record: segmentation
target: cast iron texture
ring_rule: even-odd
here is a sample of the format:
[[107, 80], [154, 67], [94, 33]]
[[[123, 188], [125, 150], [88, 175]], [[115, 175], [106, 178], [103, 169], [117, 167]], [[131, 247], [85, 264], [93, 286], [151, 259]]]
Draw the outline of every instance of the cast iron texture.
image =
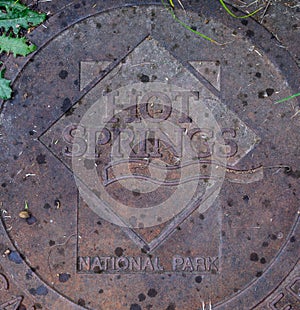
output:
[[[144, 309], [209, 309], [211, 304], [213, 309], [297, 309], [299, 305], [299, 225], [299, 118], [297, 100], [278, 105], [274, 104], [276, 100], [299, 91], [300, 73], [295, 61], [271, 33], [250, 18], [245, 22], [230, 18], [220, 7], [218, 1], [192, 2], [186, 5], [187, 14], [178, 12], [179, 16], [201, 31], [226, 44], [218, 46], [205, 41], [182, 28], [161, 5], [159, 1], [99, 1], [95, 3], [52, 1], [39, 4], [39, 8], [53, 14], [45, 24], [30, 34], [30, 39], [40, 47], [35, 54], [25, 59], [7, 58], [8, 77], [13, 80], [14, 98], [3, 104], [1, 116], [1, 190], [2, 216], [0, 250], [0, 307], [4, 309]], [[158, 82], [169, 76], [171, 83], [188, 83], [194, 87], [201, 84], [220, 101], [226, 112], [226, 121], [245, 125], [258, 139], [256, 144], [249, 138], [245, 138], [252, 148], [239, 162], [228, 167], [234, 171], [251, 170], [262, 167], [264, 177], [248, 183], [233, 183], [225, 178], [220, 194], [212, 206], [203, 214], [196, 211], [177, 222], [175, 229], [169, 229], [167, 237], [153, 249], [147, 247], [164, 229], [163, 225], [148, 229], [124, 229], [103, 220], [88, 207], [78, 194], [70, 159], [64, 156], [65, 145], [62, 136], [62, 131], [67, 124], [77, 122], [84, 115], [88, 98], [97, 95], [97, 89], [105, 89], [110, 85], [115, 87], [141, 81], [146, 76], [151, 80], [155, 74]], [[145, 260], [159, 258], [166, 269], [160, 272], [144, 271], [99, 272], [99, 268], [85, 272], [80, 267], [79, 258], [98, 257], [141, 257]], [[201, 257], [206, 261], [201, 271], [181, 265], [181, 270], [172, 271], [171, 260], [179, 256], [186, 261]], [[103, 70], [91, 74], [82, 89], [81, 66], [82, 62], [107, 65]], [[146, 67], [137, 66], [132, 75], [126, 69], [126, 64], [135, 65], [133, 54], [146, 62], [153, 58], [158, 66], [155, 73]], [[178, 65], [185, 78], [178, 77], [173, 69], [160, 72], [162, 63]], [[32, 216], [26, 220], [20, 218], [19, 213], [24, 207], [27, 200]], [[220, 86], [216, 78], [212, 78], [209, 70], [213, 64], [220, 69]], [[145, 247], [132, 241], [131, 234], [144, 236]], [[206, 63], [208, 67], [199, 73], [192, 64]], [[161, 58], [154, 59], [145, 46], [161, 53]], [[134, 198], [127, 193], [122, 199], [132, 204]], [[121, 189], [114, 184], [110, 192], [117, 194]], [[187, 77], [189, 71], [199, 82]], [[150, 200], [142, 197], [141, 205]], [[293, 46], [293, 54], [297, 53], [297, 47]]]

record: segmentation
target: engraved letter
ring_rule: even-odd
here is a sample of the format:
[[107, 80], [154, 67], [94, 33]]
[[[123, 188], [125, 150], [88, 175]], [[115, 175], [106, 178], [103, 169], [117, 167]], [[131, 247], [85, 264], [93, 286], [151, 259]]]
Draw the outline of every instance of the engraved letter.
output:
[[152, 262], [150, 257], [146, 257], [142, 265], [142, 270], [145, 270], [145, 272], [148, 267], [149, 269], [149, 270], [153, 271], [154, 269]]
[[[108, 262], [111, 261], [111, 257], [103, 257], [101, 258], [104, 263], [103, 270], [108, 270]], [[113, 270], [113, 267], [112, 268]]]
[[141, 257], [135, 257], [137, 258], [131, 257], [129, 259], [129, 270], [131, 271], [135, 270], [136, 271], [141, 271]]
[[159, 258], [160, 257], [155, 257], [154, 260], [154, 267], [156, 271], [163, 271], [164, 269], [164, 267], [160, 265]]
[[182, 266], [184, 262], [184, 259], [181, 257], [173, 257], [172, 262], [172, 269], [173, 271], [177, 271], [177, 267]]
[[191, 259], [190, 257], [186, 257], [184, 261], [184, 263], [182, 269], [184, 271], [194, 271], [194, 270]]
[[112, 123], [116, 123], [118, 122], [118, 118], [115, 117], [116, 99], [117, 98], [114, 98], [119, 96], [119, 92], [117, 91], [113, 91], [115, 92], [112, 92], [105, 94], [107, 99], [106, 102], [106, 114], [104, 120], [106, 122]]
[[214, 141], [213, 143], [212, 139], [214, 136], [213, 132], [209, 129], [205, 129], [196, 128], [192, 129], [188, 132], [188, 137], [189, 135], [192, 150], [197, 154], [198, 158], [206, 158], [211, 156], [213, 151]]
[[79, 271], [85, 270], [86, 271], [90, 271], [90, 259], [91, 261], [90, 257], [79, 257]]
[[224, 139], [225, 145], [225, 147], [226, 145], [228, 150], [224, 155], [223, 153], [222, 157], [228, 157], [226, 158], [232, 157], [237, 153], [238, 149], [237, 143], [232, 140], [234, 139], [229, 139], [229, 135], [233, 138], [237, 137], [236, 136], [236, 132], [235, 129], [228, 128], [224, 128], [223, 130], [222, 128], [222, 138]]
[[194, 97], [195, 100], [199, 100], [199, 92], [181, 91], [183, 92], [175, 92], [175, 99], [177, 99], [177, 97], [181, 97], [182, 99], [182, 115], [179, 120], [179, 123], [191, 123], [192, 121], [192, 120], [189, 115], [189, 101], [190, 97]]
[[201, 257], [197, 257], [194, 259], [194, 263], [195, 271], [206, 271], [205, 260], [205, 259]]
[[101, 270], [102, 271], [103, 269], [101, 265], [101, 262], [99, 257], [97, 255], [93, 260], [91, 268], [91, 269], [93, 272], [95, 268], [98, 267], [100, 271]]
[[217, 271], [219, 270], [218, 265], [218, 257], [212, 257], [214, 258], [209, 257], [207, 258], [206, 259], [206, 270], [209, 271]]
[[[170, 99], [165, 93], [157, 91], [153, 91], [146, 94], [145, 94], [141, 100], [140, 107], [140, 112], [142, 115], [144, 119], [150, 120], [153, 122], [160, 122], [168, 119], [171, 114], [172, 108], [172, 104]], [[156, 108], [156, 111], [150, 113], [150, 107], [152, 111], [153, 110], [157, 104], [155, 102], [151, 102], [150, 104], [150, 99], [154, 100], [156, 99], [160, 100], [161, 103], [158, 104], [159, 105], [159, 109]], [[153, 116], [156, 115], [156, 117]]]
[[116, 263], [117, 268], [120, 270], [127, 270], [129, 266], [129, 262], [127, 258], [125, 257], [119, 257], [121, 258], [117, 258]]
[[69, 151], [69, 148], [67, 147], [63, 150], [63, 154], [68, 157], [77, 156], [79, 157], [84, 155], [87, 149], [87, 147], [86, 143], [84, 139], [84, 135], [85, 131], [83, 127], [74, 124], [70, 124], [63, 130], [62, 134], [64, 141], [72, 147], [72, 151]]

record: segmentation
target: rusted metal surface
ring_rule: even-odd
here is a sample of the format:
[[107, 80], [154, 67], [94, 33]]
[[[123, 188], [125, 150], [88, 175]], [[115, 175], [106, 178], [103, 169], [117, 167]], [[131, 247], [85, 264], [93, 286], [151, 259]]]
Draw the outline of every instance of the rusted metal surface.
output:
[[[245, 21], [232, 19], [220, 9], [218, 1], [186, 4], [187, 13], [178, 11], [178, 16], [200, 31], [226, 44], [219, 46], [203, 40], [180, 26], [159, 2], [99, 1], [95, 4], [84, 1], [64, 2], [53, 1], [39, 3], [38, 8], [53, 13], [48, 21], [30, 34], [31, 40], [41, 48], [27, 59], [6, 59], [7, 72], [14, 81], [14, 98], [3, 105], [1, 115], [1, 207], [2, 221], [0, 225], [0, 309], [192, 309], [298, 309], [300, 304], [299, 293], [299, 183], [300, 169], [298, 100], [275, 105], [275, 101], [299, 91], [300, 72], [296, 62], [287, 49], [263, 27], [250, 18]], [[141, 144], [133, 139], [147, 131], [147, 143]], [[299, 56], [299, 47], [291, 44], [291, 54]], [[190, 141], [189, 147], [177, 148], [179, 141]], [[154, 97], [164, 100], [164, 104], [149, 101]], [[182, 133], [182, 140], [176, 140], [178, 132]], [[186, 93], [192, 102], [183, 101]], [[297, 27], [293, 36], [300, 35]]]

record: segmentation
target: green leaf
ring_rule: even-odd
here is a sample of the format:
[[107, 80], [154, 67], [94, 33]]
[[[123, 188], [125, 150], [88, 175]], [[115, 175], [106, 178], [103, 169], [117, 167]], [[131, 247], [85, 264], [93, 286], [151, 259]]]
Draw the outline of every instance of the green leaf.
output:
[[0, 98], [6, 100], [11, 98], [12, 90], [10, 86], [11, 81], [4, 78], [5, 69], [4, 69], [0, 71]]
[[0, 28], [3, 28], [7, 32], [12, 27], [14, 34], [18, 34], [21, 28], [28, 29], [29, 27], [36, 26], [43, 22], [46, 18], [46, 14], [33, 11], [24, 5], [21, 4], [14, 0], [6, 0], [2, 1], [0, 0], [0, 8], [4, 9], [5, 13], [0, 9]]
[[169, 0], [170, 5], [174, 8], [174, 4], [172, 0]]
[[0, 37], [0, 52], [4, 52], [11, 53], [16, 57], [18, 55], [25, 56], [36, 50], [36, 46], [32, 44], [28, 45], [27, 42], [26, 38], [20, 38], [18, 37], [14, 38], [3, 35], [1, 36]]
[[300, 93], [295, 93], [297, 94], [294, 94], [285, 98], [282, 99], [275, 102], [276, 104], [284, 102], [297, 97], [300, 96]]

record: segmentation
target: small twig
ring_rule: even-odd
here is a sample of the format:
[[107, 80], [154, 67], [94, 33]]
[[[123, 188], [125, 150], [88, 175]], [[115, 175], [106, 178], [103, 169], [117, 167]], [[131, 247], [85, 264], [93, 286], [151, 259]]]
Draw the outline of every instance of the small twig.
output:
[[69, 236], [66, 241], [60, 244], [56, 244], [50, 247], [52, 248], [60, 246], [64, 246], [65, 245], [69, 242], [71, 238], [76, 236], [76, 234], [73, 234]]
[[183, 10], [185, 11], [185, 9], [181, 1], [179, 0], [177, 0]]
[[300, 108], [291, 118], [292, 119], [296, 117], [300, 112]]
[[260, 23], [262, 23], [266, 14], [267, 11], [269, 7], [272, 0], [268, 0], [267, 4], [262, 15], [262, 17]]

